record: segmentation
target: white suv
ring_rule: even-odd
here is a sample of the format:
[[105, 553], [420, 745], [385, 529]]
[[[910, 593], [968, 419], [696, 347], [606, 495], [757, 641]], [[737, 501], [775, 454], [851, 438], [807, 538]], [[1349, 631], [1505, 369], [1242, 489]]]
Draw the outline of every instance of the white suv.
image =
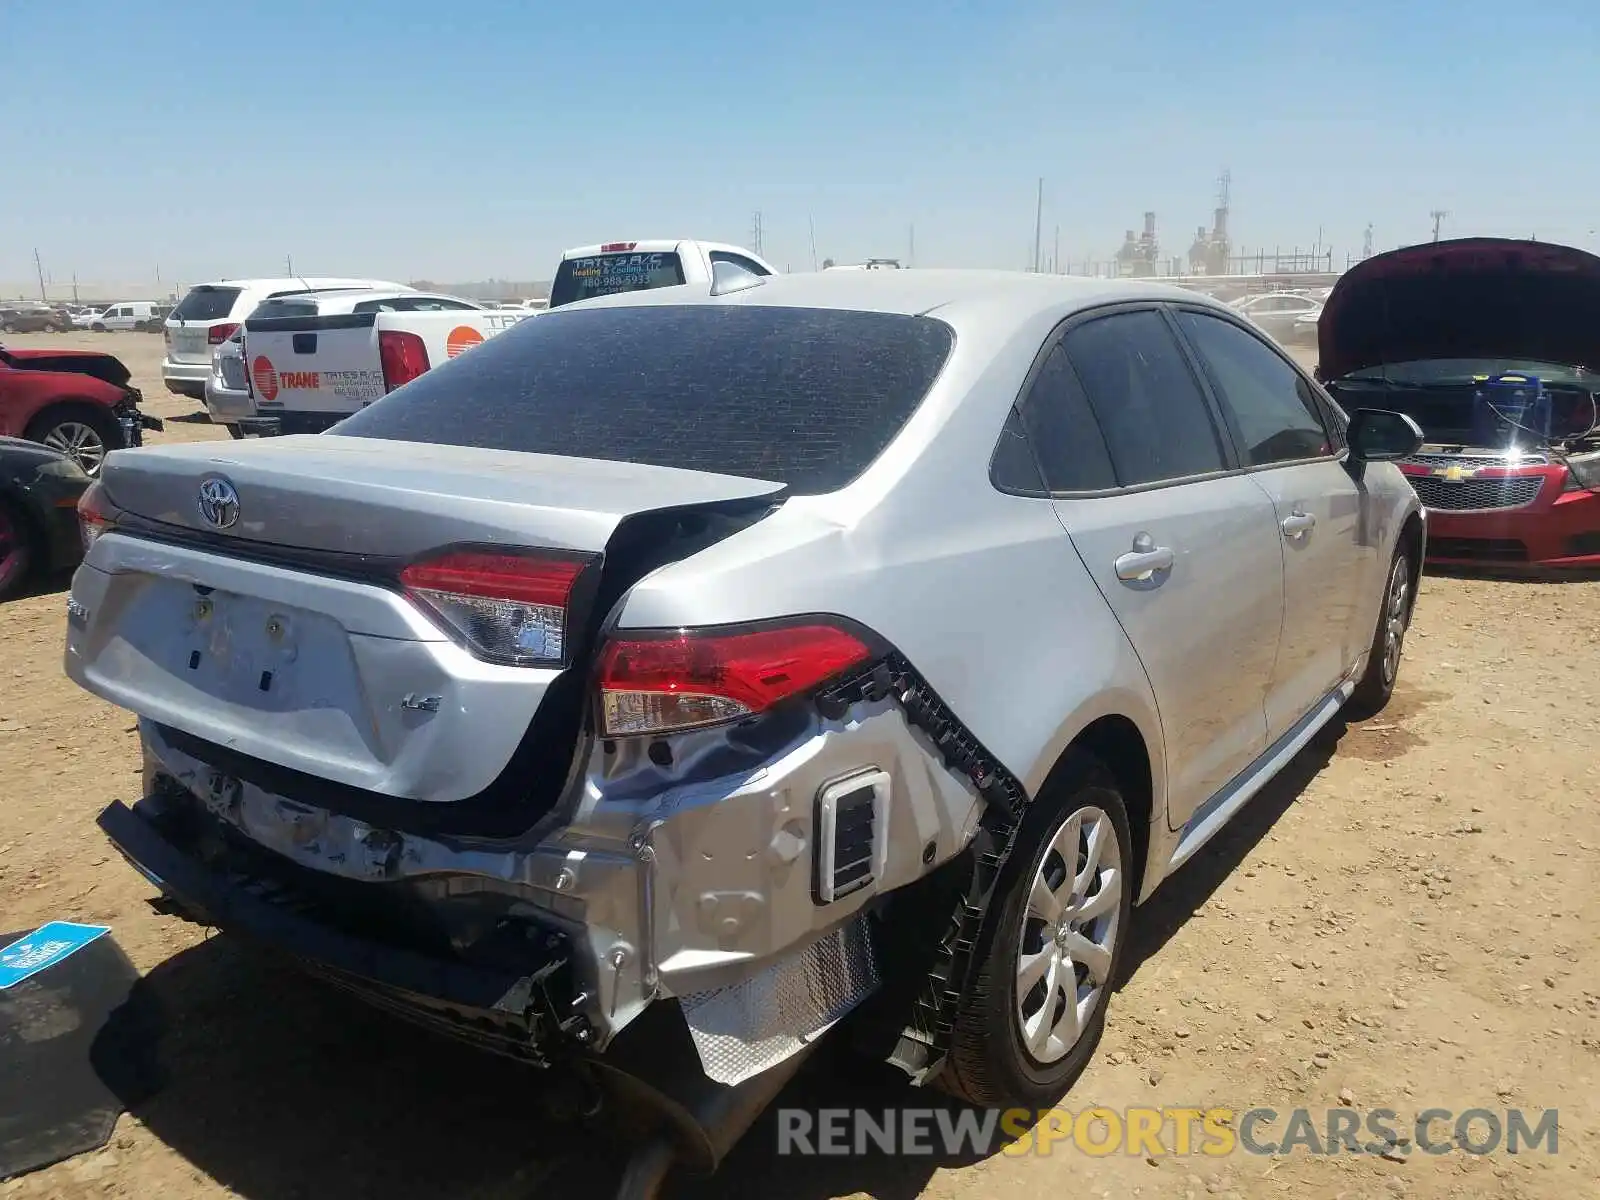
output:
[[206, 380], [211, 372], [213, 350], [238, 331], [245, 317], [262, 301], [275, 296], [320, 291], [377, 288], [399, 291], [412, 291], [407, 285], [380, 280], [333, 277], [290, 277], [282, 278], [225, 280], [193, 286], [167, 319], [165, 326], [166, 351], [162, 366], [163, 379], [169, 392], [204, 401]]

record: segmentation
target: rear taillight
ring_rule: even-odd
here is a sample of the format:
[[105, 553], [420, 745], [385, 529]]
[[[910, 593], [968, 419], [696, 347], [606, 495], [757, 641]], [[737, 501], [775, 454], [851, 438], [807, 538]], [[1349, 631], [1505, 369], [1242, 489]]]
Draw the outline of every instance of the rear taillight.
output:
[[565, 666], [568, 643], [568, 617], [573, 589], [588, 563], [587, 559], [558, 557], [540, 553], [460, 550], [411, 565], [402, 571], [399, 579], [408, 596], [482, 658], [511, 665]]
[[240, 328], [238, 323], [227, 322], [212, 326], [208, 329], [207, 338], [208, 345], [214, 346], [221, 345], [234, 335]]
[[393, 391], [428, 371], [430, 366], [427, 350], [422, 338], [417, 334], [399, 331], [379, 331], [379, 353], [386, 391]]
[[817, 621], [737, 631], [693, 630], [619, 638], [604, 645], [600, 665], [601, 728], [605, 736], [653, 735], [738, 720], [762, 712], [783, 701], [814, 690], [821, 684], [871, 660], [875, 655], [864, 639], [836, 625]]
[[81, 540], [86, 553], [100, 535], [115, 527], [115, 511], [106, 500], [103, 485], [97, 480], [88, 487], [79, 499], [77, 508]]

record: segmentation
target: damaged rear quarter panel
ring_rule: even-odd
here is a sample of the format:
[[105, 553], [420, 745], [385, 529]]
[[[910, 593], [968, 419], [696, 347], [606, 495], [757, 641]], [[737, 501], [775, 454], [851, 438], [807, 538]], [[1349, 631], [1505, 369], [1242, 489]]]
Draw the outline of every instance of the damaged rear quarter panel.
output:
[[787, 615], [834, 613], [864, 625], [897, 649], [929, 683], [970, 731], [1034, 795], [1076, 733], [1114, 707], [1140, 729], [1149, 752], [1157, 810], [1164, 804], [1165, 771], [1158, 712], [1147, 676], [1047, 500], [1001, 494], [988, 481], [990, 456], [1036, 352], [1056, 321], [1045, 314], [1009, 338], [999, 355], [970, 349], [1007, 335], [1016, 325], [980, 311], [957, 322], [957, 348], [924, 405], [880, 459], [852, 485], [831, 495], [792, 498], [767, 520], [645, 578], [631, 590], [615, 622], [620, 630], [743, 623]]

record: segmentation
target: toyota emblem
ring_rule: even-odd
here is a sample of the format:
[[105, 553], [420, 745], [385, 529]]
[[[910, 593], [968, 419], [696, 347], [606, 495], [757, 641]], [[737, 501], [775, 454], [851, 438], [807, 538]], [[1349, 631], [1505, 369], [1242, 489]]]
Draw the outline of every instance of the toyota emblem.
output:
[[227, 529], [233, 526], [238, 519], [240, 506], [237, 492], [229, 481], [219, 476], [211, 476], [202, 481], [199, 488], [198, 507], [201, 516], [210, 525], [217, 529]]

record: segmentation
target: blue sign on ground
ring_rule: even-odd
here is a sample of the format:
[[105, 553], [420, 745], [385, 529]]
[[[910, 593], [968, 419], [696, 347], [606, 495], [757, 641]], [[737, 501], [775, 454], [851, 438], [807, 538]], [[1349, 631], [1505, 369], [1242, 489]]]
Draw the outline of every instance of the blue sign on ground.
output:
[[70, 922], [50, 922], [0, 950], [0, 990], [4, 990], [63, 960], [109, 931], [109, 927], [83, 925]]

